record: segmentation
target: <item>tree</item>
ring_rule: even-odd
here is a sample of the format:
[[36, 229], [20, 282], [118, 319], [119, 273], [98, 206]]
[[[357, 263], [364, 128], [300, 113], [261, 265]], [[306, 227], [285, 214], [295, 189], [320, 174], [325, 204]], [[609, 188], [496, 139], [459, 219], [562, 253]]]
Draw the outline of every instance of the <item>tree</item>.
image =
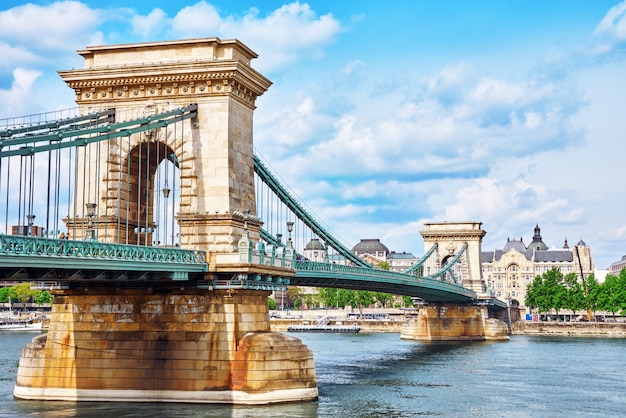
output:
[[[290, 286], [287, 290], [287, 295], [288, 299], [292, 304], [293, 307], [298, 308], [301, 306], [301, 302], [300, 298], [301, 292], [300, 288], [296, 286]], [[296, 307], [296, 303], [298, 304]]]
[[380, 304], [382, 308], [385, 308], [391, 305], [393, 301], [393, 295], [389, 294], [390, 293], [375, 292], [374, 297], [376, 301]]
[[352, 307], [354, 308], [358, 306], [361, 318], [363, 317], [363, 308], [373, 304], [375, 300], [374, 292], [369, 291], [357, 290], [354, 296], [355, 296]]
[[318, 292], [317, 297], [320, 303], [324, 306], [328, 308], [343, 308], [347, 305], [351, 305], [351, 301], [353, 300], [353, 291], [345, 289], [327, 288], [318, 288]]
[[615, 316], [615, 314], [620, 308], [620, 294], [622, 289], [620, 289], [620, 279], [616, 275], [608, 274], [600, 287], [597, 295], [598, 297], [598, 309], [609, 311]]
[[17, 300], [18, 301], [23, 304], [33, 301], [37, 292], [37, 290], [32, 289], [29, 282], [24, 282], [17, 285], [13, 286]]
[[11, 290], [11, 288], [9, 287], [3, 287], [1, 288], [0, 289], [0, 303], [8, 303], [9, 299], [9, 293]]
[[268, 298], [268, 306], [270, 310], [275, 310], [276, 308], [276, 303], [273, 298], [269, 297]]
[[389, 271], [390, 270], [390, 266], [389, 262], [386, 261], [382, 261], [375, 266], [380, 269]]
[[536, 308], [539, 313], [544, 313], [549, 311], [552, 307], [549, 298], [549, 292], [544, 282], [544, 275], [540, 276], [536, 276], [531, 285], [527, 288], [527, 292], [525, 300], [526, 305], [532, 308]]
[[573, 311], [574, 315], [576, 315], [576, 312], [585, 309], [585, 295], [582, 283], [578, 281], [575, 273], [568, 273], [564, 278], [564, 283], [567, 290], [567, 302], [566, 307]]
[[410, 307], [414, 306], [414, 304], [413, 299], [409, 296], [402, 296], [402, 307]]
[[599, 284], [596, 279], [594, 274], [592, 273], [585, 279], [583, 279], [583, 287], [585, 291], [586, 297], [586, 307], [588, 312], [592, 312], [595, 317], [595, 312], [598, 308], [599, 301], [601, 289]]
[[566, 296], [567, 292], [563, 282], [563, 276], [559, 269], [553, 268], [543, 274], [544, 297], [547, 299], [547, 305], [549, 309], [554, 309], [558, 319], [559, 311], [560, 310], [566, 307]]
[[626, 315], [626, 269], [621, 269], [619, 277], [619, 287], [620, 291], [618, 300], [620, 312], [621, 315]]
[[42, 290], [38, 290], [35, 296], [35, 302], [37, 305], [50, 304], [53, 302], [53, 297], [50, 293], [50, 292]]

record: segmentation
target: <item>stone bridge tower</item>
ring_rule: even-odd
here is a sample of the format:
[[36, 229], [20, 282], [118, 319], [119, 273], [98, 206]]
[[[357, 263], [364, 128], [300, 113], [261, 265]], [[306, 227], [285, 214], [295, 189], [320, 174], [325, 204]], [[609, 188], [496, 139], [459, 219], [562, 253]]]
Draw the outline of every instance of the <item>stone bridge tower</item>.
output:
[[[142, 243], [136, 235], [154, 226], [149, 214], [159, 164], [166, 159], [178, 166], [179, 210], [171, 216], [178, 222], [181, 246], [207, 252], [208, 270], [199, 277], [152, 277], [128, 280], [120, 273], [111, 281], [103, 273], [99, 278], [53, 290], [54, 299], [48, 333], [39, 336], [22, 351], [14, 393], [15, 398], [46, 400], [96, 401], [189, 402], [251, 404], [312, 400], [318, 397], [313, 354], [298, 338], [270, 332], [268, 305], [269, 289], [242, 285], [249, 277], [284, 287], [276, 278], [293, 276], [295, 272], [286, 266], [270, 265], [235, 258], [243, 236], [258, 240], [261, 222], [256, 213], [252, 131], [256, 98], [268, 89], [271, 83], [249, 65], [256, 54], [238, 40], [205, 39], [91, 47], [79, 52], [85, 59], [85, 69], [60, 71], [61, 78], [73, 89], [83, 114], [115, 108], [115, 123], [138, 120], [149, 125], [151, 115], [196, 104], [196, 116], [168, 126], [140, 132], [128, 132], [128, 136], [75, 147], [76, 173], [91, 173], [75, 180], [75, 194], [66, 223], [86, 224], [80, 208], [95, 208], [95, 235], [90, 235], [100, 241], [138, 245], [152, 244], [152, 236]], [[120, 239], [117, 225], [124, 225], [125, 242]], [[73, 240], [87, 237], [72, 235]]]
[[[420, 306], [417, 316], [411, 318], [403, 324], [400, 338], [431, 341], [444, 340], [509, 340], [509, 330], [507, 324], [497, 317], [502, 315], [502, 303], [496, 308], [490, 308], [482, 304], [462, 305], [439, 303]], [[466, 248], [461, 258], [461, 268], [456, 273], [462, 277], [461, 285], [475, 292], [479, 299], [491, 299], [486, 293], [486, 287], [483, 282], [480, 258], [482, 238], [487, 233], [481, 229], [482, 222], [432, 222], [425, 224], [425, 230], [419, 232], [423, 236], [425, 253], [436, 245], [436, 249], [424, 266], [424, 274], [428, 275], [438, 271], [447, 264], [448, 260], [458, 254], [465, 244]]]
[[480, 258], [482, 239], [486, 233], [481, 227], [482, 222], [432, 222], [424, 224], [426, 229], [420, 232], [424, 240], [424, 253], [430, 250], [433, 245], [437, 244], [437, 248], [430, 261], [426, 263], [424, 274], [427, 275], [433, 272], [440, 270], [445, 265], [446, 259], [460, 251], [463, 245], [468, 244], [462, 259], [462, 285], [480, 295], [485, 293], [486, 289], [483, 280]]
[[[154, 191], [154, 178], [140, 179], [137, 166], [157, 165], [166, 158], [176, 160], [179, 169], [180, 206], [175, 215], [180, 231], [180, 246], [206, 251], [211, 254], [236, 251], [246, 223], [252, 239], [257, 241], [260, 223], [256, 215], [253, 157], [253, 114], [256, 99], [268, 89], [271, 82], [251, 67], [251, 60], [258, 55], [239, 41], [208, 38], [164, 42], [90, 47], [78, 52], [84, 59], [84, 68], [59, 72], [62, 78], [75, 92], [77, 102], [84, 113], [115, 107], [117, 121], [142, 117], [193, 104], [198, 105], [197, 118], [185, 121], [175, 136], [173, 128], [133, 134], [116, 147], [111, 147], [110, 154], [93, 152], [80, 163], [92, 165], [98, 163], [107, 170], [100, 175], [101, 186], [98, 190], [96, 224], [98, 241], [121, 242], [114, 232], [116, 224], [128, 225], [129, 243], [140, 242], [134, 234], [136, 228], [151, 227], [151, 220], [143, 222]], [[75, 198], [74, 208], [83, 208], [86, 203], [79, 193]], [[127, 195], [120, 185], [130, 184], [131, 193]], [[68, 219], [81, 219], [81, 209]], [[88, 188], [80, 183], [77, 190]], [[142, 201], [142, 194], [151, 196]], [[120, 207], [129, 209], [121, 212]]]

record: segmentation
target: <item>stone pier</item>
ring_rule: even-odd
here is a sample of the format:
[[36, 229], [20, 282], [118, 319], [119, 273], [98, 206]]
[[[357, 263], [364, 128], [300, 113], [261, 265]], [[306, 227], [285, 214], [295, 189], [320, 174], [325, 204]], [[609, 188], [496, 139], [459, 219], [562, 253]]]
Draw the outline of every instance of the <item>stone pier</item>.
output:
[[21, 399], [87, 401], [184, 402], [244, 404], [260, 404], [314, 400], [318, 393], [312, 352], [296, 338], [269, 332], [268, 292], [239, 290], [224, 291], [175, 288], [154, 290], [110, 289], [65, 290], [56, 292], [48, 333], [37, 337], [22, 350], [14, 396]]
[[401, 338], [406, 339], [432, 341], [454, 341], [509, 340], [509, 330], [505, 323], [497, 319], [488, 317], [488, 310], [486, 306], [466, 305], [433, 304], [420, 307], [418, 314], [404, 323], [401, 333]]

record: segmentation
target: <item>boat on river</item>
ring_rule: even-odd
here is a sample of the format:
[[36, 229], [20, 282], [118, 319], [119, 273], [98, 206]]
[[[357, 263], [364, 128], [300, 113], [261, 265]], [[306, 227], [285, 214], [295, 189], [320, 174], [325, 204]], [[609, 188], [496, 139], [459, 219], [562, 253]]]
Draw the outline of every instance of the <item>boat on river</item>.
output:
[[360, 327], [354, 326], [323, 325], [299, 325], [297, 326], [289, 326], [288, 329], [289, 332], [305, 332], [328, 333], [357, 333], [360, 331]]
[[0, 331], [42, 331], [42, 321], [37, 321], [37, 322], [32, 319], [26, 319], [4, 318], [0, 318]]

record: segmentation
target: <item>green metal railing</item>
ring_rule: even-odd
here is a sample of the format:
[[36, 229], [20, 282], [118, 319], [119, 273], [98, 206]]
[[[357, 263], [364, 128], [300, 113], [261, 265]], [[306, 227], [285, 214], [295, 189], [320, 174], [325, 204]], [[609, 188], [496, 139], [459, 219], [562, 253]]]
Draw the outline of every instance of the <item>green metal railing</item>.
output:
[[135, 265], [137, 269], [146, 269], [148, 264], [153, 266], [152, 270], [172, 269], [177, 270], [182, 269], [189, 272], [202, 272], [207, 271], [206, 252], [178, 248], [141, 246], [107, 243], [86, 240], [84, 241], [23, 236], [5, 235], [0, 234], [0, 262], [3, 266], [24, 264], [55, 264], [58, 268], [60, 261], [65, 260], [67, 268], [78, 262], [84, 268], [84, 261], [88, 261], [93, 267], [100, 266], [104, 263], [115, 270], [115, 263], [122, 265], [126, 269]]

